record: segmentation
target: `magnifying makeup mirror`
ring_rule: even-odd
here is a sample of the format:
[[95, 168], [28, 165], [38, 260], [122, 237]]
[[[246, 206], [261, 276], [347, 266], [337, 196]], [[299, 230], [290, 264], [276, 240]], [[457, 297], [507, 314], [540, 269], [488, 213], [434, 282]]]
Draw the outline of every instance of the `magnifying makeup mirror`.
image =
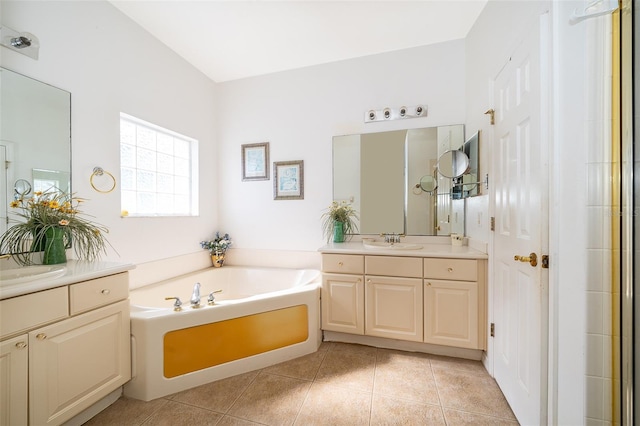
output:
[[441, 155], [438, 160], [437, 167], [438, 172], [443, 176], [447, 178], [457, 178], [463, 175], [469, 169], [469, 158], [464, 152], [457, 150], [448, 150]]

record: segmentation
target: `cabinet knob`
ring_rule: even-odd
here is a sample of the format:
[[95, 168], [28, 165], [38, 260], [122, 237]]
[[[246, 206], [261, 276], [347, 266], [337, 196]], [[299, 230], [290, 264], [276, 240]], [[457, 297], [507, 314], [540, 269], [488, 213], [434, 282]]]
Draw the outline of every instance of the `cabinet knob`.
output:
[[372, 281], [373, 280], [369, 279], [368, 278], [367, 283], [371, 284], [369, 283], [372, 283]]
[[102, 291], [101, 289], [101, 294], [106, 295], [110, 294], [110, 290], [108, 289], [103, 289]]
[[339, 263], [338, 261], [338, 266], [342, 267], [343, 266], [343, 262], [341, 260]]
[[19, 349], [23, 349], [27, 347], [27, 343], [23, 341], [22, 341], [15, 344], [15, 347]]
[[447, 269], [449, 273], [452, 273], [453, 272], [453, 268], [450, 267]]
[[36, 338], [39, 340], [45, 340], [47, 337], [47, 335], [43, 333], [40, 333], [36, 335]]
[[431, 286], [432, 284], [429, 282], [427, 282], [427, 286]]

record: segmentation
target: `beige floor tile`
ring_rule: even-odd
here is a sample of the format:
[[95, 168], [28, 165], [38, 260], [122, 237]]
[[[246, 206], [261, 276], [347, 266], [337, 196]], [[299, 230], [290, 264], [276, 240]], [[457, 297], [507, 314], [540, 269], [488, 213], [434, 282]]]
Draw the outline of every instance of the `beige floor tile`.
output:
[[482, 414], [512, 420], [516, 420], [514, 415], [495, 381], [490, 377], [483, 377], [476, 374], [450, 369], [434, 369], [433, 371], [442, 407], [454, 409], [478, 414]]
[[374, 395], [372, 405], [370, 425], [445, 425], [445, 421], [440, 405], [421, 404], [410, 401], [396, 399], [381, 395]]
[[402, 356], [395, 354], [388, 354], [385, 361], [376, 363], [373, 393], [380, 394], [421, 403], [436, 404], [440, 404], [439, 398], [436, 385], [428, 359], [418, 357]]
[[255, 378], [260, 371], [251, 372], [213, 382], [187, 390], [173, 395], [172, 400], [219, 412], [224, 414]]
[[373, 389], [375, 366], [375, 356], [369, 355], [364, 355], [348, 350], [330, 350], [325, 357], [316, 376], [316, 381], [325, 382], [337, 386], [351, 388], [355, 390], [371, 393]]
[[487, 416], [471, 413], [447, 409], [445, 407], [444, 411], [447, 425], [452, 426], [462, 426], [466, 425], [481, 426], [514, 426], [518, 425], [518, 422], [514, 420], [510, 420]]
[[210, 426], [215, 426], [224, 415], [212, 411], [168, 400], [166, 404], [157, 411], [144, 422], [142, 426], [191, 426], [195, 425]]
[[416, 352], [408, 352], [396, 350], [386, 349], [378, 349], [376, 353], [376, 358], [377, 364], [390, 362], [394, 361], [405, 361], [430, 367], [430, 362], [432, 355]]
[[477, 374], [482, 376], [489, 377], [489, 375], [481, 361], [479, 361], [442, 356], [430, 355], [431, 363], [433, 369], [452, 369], [458, 371], [463, 371], [469, 373]]
[[292, 424], [308, 392], [311, 382], [272, 374], [260, 373], [226, 414], [243, 419], [270, 425], [277, 425]]
[[260, 423], [257, 423], [225, 415], [216, 425], [217, 426], [251, 426], [260, 425]]
[[311, 388], [305, 401], [295, 422], [296, 425], [310, 426], [315, 425], [330, 425], [334, 426], [345, 425], [351, 426], [362, 425], [368, 425], [370, 416], [371, 400], [371, 395], [367, 393], [354, 391], [346, 388], [336, 387], [332, 385], [324, 383], [314, 383]]
[[375, 357], [378, 349], [374, 347], [362, 345], [336, 342], [333, 342], [331, 347], [330, 347], [329, 351], [335, 353], [339, 352], [342, 353], [347, 353], [356, 355], [367, 356]]
[[326, 354], [326, 350], [321, 352], [317, 352], [266, 368], [263, 371], [270, 374], [275, 374], [311, 381], [314, 379]]
[[104, 426], [120, 425], [135, 426], [140, 425], [148, 418], [169, 402], [165, 399], [158, 399], [147, 402], [121, 397], [113, 404], [84, 424], [88, 426]]

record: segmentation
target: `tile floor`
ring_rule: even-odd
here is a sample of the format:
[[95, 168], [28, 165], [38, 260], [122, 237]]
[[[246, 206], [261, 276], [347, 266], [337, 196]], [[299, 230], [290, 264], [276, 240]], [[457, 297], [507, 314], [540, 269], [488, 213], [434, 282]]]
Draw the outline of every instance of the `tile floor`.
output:
[[148, 402], [144, 402], [123, 397], [84, 425], [88, 426], [111, 425], [285, 425], [518, 425], [517, 421], [496, 383], [488, 374], [480, 362], [423, 354], [411, 353], [349, 344], [324, 342], [318, 352], [270, 367], [225, 379]]

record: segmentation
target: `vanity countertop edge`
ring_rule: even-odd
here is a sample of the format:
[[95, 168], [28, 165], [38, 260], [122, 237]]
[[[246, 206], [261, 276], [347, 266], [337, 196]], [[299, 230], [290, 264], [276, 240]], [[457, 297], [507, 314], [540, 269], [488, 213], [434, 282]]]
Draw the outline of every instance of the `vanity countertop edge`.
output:
[[317, 250], [324, 254], [352, 254], [376, 256], [390, 256], [446, 258], [473, 259], [488, 259], [488, 255], [480, 251], [467, 246], [454, 246], [447, 244], [420, 244], [424, 247], [420, 249], [404, 250], [380, 248], [369, 249], [363, 246], [362, 242], [358, 241], [356, 242], [330, 243]]
[[68, 285], [112, 275], [128, 271], [134, 269], [135, 265], [127, 263], [100, 261], [95, 261], [91, 262], [87, 261], [70, 260], [63, 264], [59, 265], [65, 267], [65, 271], [64, 275], [54, 278], [48, 279], [46, 278], [5, 286], [0, 282], [0, 300], [11, 298], [54, 288]]

